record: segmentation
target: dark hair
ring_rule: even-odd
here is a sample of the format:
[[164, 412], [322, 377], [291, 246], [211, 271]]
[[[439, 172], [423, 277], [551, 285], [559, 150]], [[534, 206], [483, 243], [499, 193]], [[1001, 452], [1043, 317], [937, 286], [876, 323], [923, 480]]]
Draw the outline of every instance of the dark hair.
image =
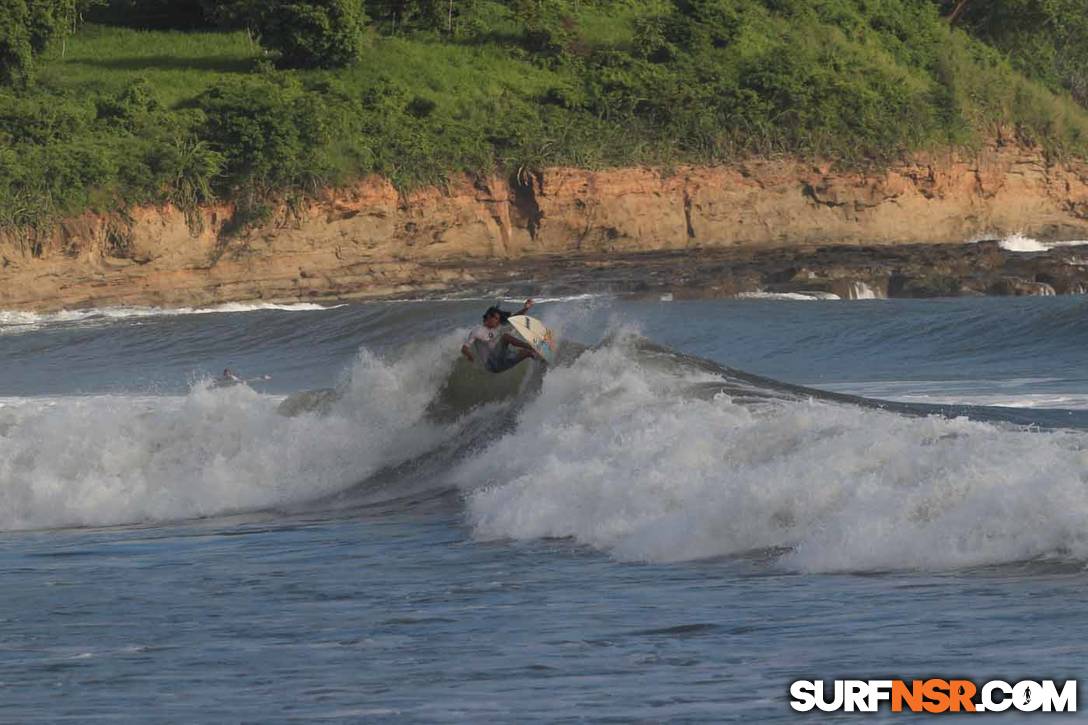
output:
[[497, 314], [500, 318], [500, 321], [505, 324], [511, 315], [511, 313], [507, 312], [496, 306], [490, 306], [485, 312], [482, 317], [485, 322], [487, 318], [493, 314]]

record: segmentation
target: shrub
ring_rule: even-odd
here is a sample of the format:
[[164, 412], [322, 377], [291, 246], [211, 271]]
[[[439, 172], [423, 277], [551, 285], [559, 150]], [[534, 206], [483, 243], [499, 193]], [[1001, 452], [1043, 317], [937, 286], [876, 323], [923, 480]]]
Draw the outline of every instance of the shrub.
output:
[[313, 166], [328, 138], [324, 120], [325, 106], [320, 96], [306, 92], [296, 81], [247, 78], [221, 84], [205, 92], [197, 101], [197, 107], [204, 112], [206, 119], [200, 134], [212, 150], [221, 155], [224, 175], [223, 180], [230, 192], [253, 191], [258, 193], [303, 186], [311, 186], [320, 181], [322, 169]]
[[335, 68], [349, 65], [359, 58], [366, 19], [361, 0], [313, 0], [306, 2], [295, 0], [278, 0], [268, 3], [259, 12], [256, 23], [262, 44], [280, 53], [281, 66], [297, 68]]
[[33, 49], [29, 27], [29, 13], [25, 0], [0, 0], [0, 82], [9, 85], [24, 85], [27, 79], [33, 56]]
[[90, 109], [66, 96], [50, 94], [37, 94], [29, 96], [8, 92], [0, 92], [0, 145], [16, 145], [26, 143], [40, 145], [66, 141], [85, 131], [94, 117]]
[[552, 59], [562, 54], [571, 43], [575, 36], [576, 21], [560, 0], [514, 0], [512, 5], [516, 19], [523, 24], [522, 46], [541, 59]]
[[65, 36], [72, 31], [81, 11], [99, 3], [101, 0], [0, 0], [0, 82], [7, 85], [26, 86], [34, 56], [42, 53], [53, 39]]
[[1088, 105], [1088, 0], [989, 0], [982, 2], [967, 3], [957, 22], [973, 34], [1008, 54], [1015, 68], [1053, 88], [1069, 90], [1083, 104]]
[[145, 80], [141, 79], [130, 83], [117, 94], [99, 99], [96, 105], [98, 118], [131, 131], [155, 122], [163, 109], [156, 96], [154, 88]]
[[[0, 91], [0, 225], [36, 223], [86, 208], [168, 200], [191, 212], [214, 197], [236, 202], [237, 220], [260, 219], [278, 202], [365, 174], [380, 173], [401, 189], [441, 182], [454, 172], [514, 174], [546, 165], [602, 166], [715, 162], [753, 155], [817, 155], [850, 163], [878, 163], [910, 150], [960, 144], [977, 146], [1010, 131], [1054, 154], [1083, 154], [1088, 148], [1088, 114], [1070, 98], [1028, 79], [1011, 64], [1038, 75], [1063, 59], [1088, 58], [1074, 52], [1081, 23], [1072, 12], [1088, 0], [974, 0], [972, 9], [1022, 8], [988, 32], [1031, 30], [1034, 7], [1048, 7], [1063, 24], [1049, 53], [1045, 34], [1002, 35], [1001, 50], [984, 43], [979, 17], [965, 16], [974, 37], [942, 20], [930, 0], [453, 0], [366, 0], [379, 29], [394, 35], [360, 47], [364, 17], [359, 0], [114, 0], [113, 7], [167, 8], [177, 21], [199, 5], [211, 23], [260, 31], [262, 42], [281, 51], [262, 57], [249, 32], [149, 32], [99, 26], [83, 30], [62, 54], [46, 52], [40, 71], [30, 73], [34, 51], [65, 27], [72, 0], [0, 0], [0, 71], [38, 84]], [[1071, 67], [1045, 81], [1052, 89], [1072, 88]], [[350, 69], [324, 70], [323, 66], [348, 63], [361, 51], [367, 62]], [[1046, 62], [1037, 68], [1020, 62], [1018, 52]], [[278, 71], [272, 60], [306, 69]]]

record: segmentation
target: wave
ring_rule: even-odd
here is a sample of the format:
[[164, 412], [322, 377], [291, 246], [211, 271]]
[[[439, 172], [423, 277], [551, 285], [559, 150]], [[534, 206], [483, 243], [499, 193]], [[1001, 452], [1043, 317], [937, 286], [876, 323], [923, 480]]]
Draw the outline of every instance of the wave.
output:
[[[826, 388], [866, 396], [877, 396], [904, 403], [932, 406], [958, 406], [968, 408], [1006, 408], [1051, 411], [1063, 411], [1070, 414], [1088, 411], [1088, 394], [1076, 392], [1024, 392], [1017, 389], [1061, 381], [1045, 378], [1026, 378], [1018, 380], [960, 382], [938, 381], [886, 381], [862, 383], [831, 384]], [[990, 390], [978, 393], [975, 383], [987, 388], [1012, 388], [1008, 390]]]
[[[950, 380], [1004, 379], [1033, 375], [1080, 380], [1083, 366], [1073, 352], [1088, 344], [1088, 300], [1076, 296], [1043, 298], [985, 298], [938, 302], [911, 300], [887, 300], [875, 307], [864, 305], [851, 314], [839, 314], [828, 307], [826, 313], [774, 318], [774, 337], [787, 341], [780, 347], [772, 349], [765, 359], [748, 358], [747, 364], [774, 370], [781, 368], [775, 357], [796, 352], [814, 361], [822, 371], [856, 370], [863, 366], [867, 374], [894, 379], [910, 379], [915, 368], [930, 376], [938, 370]], [[767, 332], [757, 326], [742, 330], [752, 349], [766, 348]], [[821, 311], [824, 305], [809, 306]]]
[[669, 562], [770, 552], [781, 567], [806, 572], [951, 569], [1051, 557], [1088, 561], [1088, 436], [1078, 430], [1041, 431], [959, 417], [903, 415], [873, 407], [767, 392], [757, 404], [721, 376], [696, 367], [660, 364], [623, 346], [610, 346], [583, 355], [575, 365], [549, 373], [538, 396], [519, 415], [517, 429], [456, 470], [456, 480], [466, 492], [468, 521], [481, 539], [568, 537], [624, 560]]
[[[347, 489], [383, 468], [415, 457], [436, 446], [448, 433], [448, 427], [423, 420], [423, 414], [448, 372], [437, 356], [408, 349], [399, 357], [388, 361], [363, 350], [347, 374], [340, 397], [322, 414], [278, 415], [282, 397], [262, 395], [244, 385], [218, 389], [204, 381], [183, 397], [96, 396], [15, 402], [9, 398], [0, 410], [0, 529], [7, 530], [161, 522], [288, 506]], [[433, 344], [454, 345], [451, 338]]]
[[218, 389], [204, 383], [177, 397], [106, 396], [5, 401], [0, 408], [0, 530], [160, 522], [253, 511], [338, 510], [422, 492], [461, 491], [466, 523], [480, 540], [568, 537], [622, 560], [661, 562], [756, 555], [788, 570], [808, 572], [954, 569], [1046, 558], [1088, 562], [1088, 432], [1024, 427], [1014, 411], [890, 404], [783, 384], [675, 353], [624, 333], [589, 350], [576, 349], [546, 374], [526, 366], [523, 379], [474, 378], [454, 360], [460, 332], [383, 357], [362, 350], [336, 389], [288, 397], [259, 394], [243, 385]]
[[753, 292], [741, 292], [735, 296], [740, 299], [778, 300], [785, 301], [836, 301], [841, 300], [841, 297], [835, 293], [815, 291], [811, 292], [781, 292], [781, 293], [761, 291]]
[[24, 311], [0, 310], [0, 332], [7, 328], [27, 328], [36, 329], [50, 324], [79, 322], [97, 320], [118, 320], [134, 318], [249, 312], [267, 310], [292, 312], [334, 309], [345, 305], [322, 305], [311, 303], [225, 303], [218, 305], [203, 307], [110, 307], [75, 310], [64, 310], [48, 313], [39, 313]]
[[[443, 295], [416, 297], [401, 297], [385, 300], [390, 304], [399, 303], [471, 302], [475, 301], [493, 304], [520, 305], [528, 296], [511, 296], [505, 292], [496, 291], [493, 295], [482, 295], [476, 292], [472, 292], [459, 295]], [[564, 295], [540, 296], [532, 298], [535, 304], [570, 302], [605, 299], [615, 297], [614, 293], [608, 292], [593, 292]]]
[[[779, 300], [790, 301], [837, 301], [845, 299], [837, 293], [811, 290], [799, 292], [770, 292], [763, 290], [759, 290], [751, 292], [741, 292], [735, 296], [740, 299]], [[867, 283], [860, 281], [853, 281], [849, 283], [845, 298], [849, 300], [868, 300], [881, 299]]]
[[[1088, 245], [1088, 240], [1074, 240], [1050, 242], [1043, 242], [1020, 233], [1014, 233], [999, 240], [998, 244], [1004, 250], [1016, 253], [1045, 253], [1056, 248]], [[975, 239], [972, 243], [979, 241]]]

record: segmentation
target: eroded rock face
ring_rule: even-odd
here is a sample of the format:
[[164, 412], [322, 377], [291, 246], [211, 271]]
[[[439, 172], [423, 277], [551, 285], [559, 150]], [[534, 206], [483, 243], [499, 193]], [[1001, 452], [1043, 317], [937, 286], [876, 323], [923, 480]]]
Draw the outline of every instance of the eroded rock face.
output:
[[[47, 234], [0, 236], [0, 308], [50, 309], [95, 305], [199, 305], [241, 300], [296, 300], [374, 297], [462, 288], [519, 274], [545, 275], [556, 255], [594, 270], [585, 283], [629, 285], [644, 267], [646, 288], [660, 288], [663, 279], [700, 278], [703, 292], [726, 295], [766, 285], [823, 287], [841, 296], [901, 294], [1078, 292], [1088, 288], [1080, 272], [1059, 266], [1014, 283], [979, 282], [965, 265], [986, 269], [1005, 264], [1004, 255], [984, 247], [952, 264], [932, 248], [905, 273], [878, 259], [834, 270], [818, 259], [810, 280], [775, 269], [772, 280], [741, 262], [760, 250], [828, 245], [865, 246], [960, 243], [972, 238], [1020, 233], [1040, 239], [1088, 239], [1088, 164], [1049, 164], [1038, 151], [997, 144], [969, 158], [951, 154], [922, 156], [870, 174], [793, 161], [751, 161], [728, 166], [594, 171], [558, 168], [506, 178], [456, 178], [444, 189], [429, 188], [402, 196], [386, 180], [371, 178], [298, 206], [282, 207], [273, 220], [240, 234], [229, 234], [234, 209], [215, 205], [188, 216], [174, 207], [137, 208], [124, 215], [86, 215], [65, 221]], [[681, 266], [671, 272], [660, 267], [666, 257]], [[655, 258], [661, 251], [685, 254]], [[917, 264], [933, 267], [921, 275]]]

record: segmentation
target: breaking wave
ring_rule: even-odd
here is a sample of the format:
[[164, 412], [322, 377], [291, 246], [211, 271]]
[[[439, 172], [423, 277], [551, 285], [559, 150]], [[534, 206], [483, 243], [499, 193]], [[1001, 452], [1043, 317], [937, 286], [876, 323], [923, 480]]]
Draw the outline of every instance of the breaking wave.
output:
[[767, 557], [784, 569], [806, 572], [952, 569], [1052, 558], [1088, 563], [1088, 432], [1060, 427], [1041, 429], [1000, 410], [939, 409], [825, 394], [747, 375], [655, 346], [626, 333], [585, 351], [572, 345], [566, 361], [545, 373], [526, 366], [522, 378], [491, 378], [453, 361], [462, 334], [454, 333], [381, 356], [363, 349], [335, 388], [290, 396], [261, 394], [244, 385], [220, 389], [204, 381], [180, 396], [106, 396], [6, 399], [0, 407], [0, 530], [161, 522], [305, 506], [343, 509], [379, 488], [389, 501], [409, 490], [460, 491], [466, 524], [483, 540], [567, 538], [627, 561], [671, 562], [721, 557]]
[[305, 312], [339, 308], [345, 305], [322, 305], [311, 303], [225, 303], [218, 305], [203, 307], [109, 307], [79, 310], [64, 310], [46, 313], [6, 310], [0, 310], [0, 333], [24, 332], [59, 323], [74, 323], [156, 317], [248, 312], [272, 310], [287, 312]]
[[185, 397], [98, 396], [9, 402], [0, 409], [0, 529], [91, 526], [168, 521], [285, 506], [340, 491], [363, 480], [382, 467], [416, 456], [437, 444], [447, 432], [443, 426], [420, 421], [447, 370], [432, 357], [406, 351], [403, 358], [385, 361], [363, 350], [349, 371], [334, 402], [319, 414], [279, 415], [280, 397], [259, 394], [243, 384], [223, 389], [202, 381]]
[[959, 417], [906, 415], [839, 402], [770, 396], [754, 401], [703, 370], [653, 364], [619, 345], [587, 353], [574, 366], [549, 373], [539, 396], [520, 413], [517, 429], [455, 472], [467, 495], [467, 516], [477, 535], [483, 539], [569, 537], [625, 560], [667, 562], [771, 552], [781, 566], [807, 572], [960, 568], [1052, 557], [1088, 560], [1088, 436], [1078, 430], [1041, 431]]
[[1019, 233], [1015, 233], [999, 240], [999, 246], [1004, 250], [1017, 253], [1038, 253], [1047, 252], [1056, 248], [1088, 245], [1088, 240], [1079, 240], [1044, 242]]

